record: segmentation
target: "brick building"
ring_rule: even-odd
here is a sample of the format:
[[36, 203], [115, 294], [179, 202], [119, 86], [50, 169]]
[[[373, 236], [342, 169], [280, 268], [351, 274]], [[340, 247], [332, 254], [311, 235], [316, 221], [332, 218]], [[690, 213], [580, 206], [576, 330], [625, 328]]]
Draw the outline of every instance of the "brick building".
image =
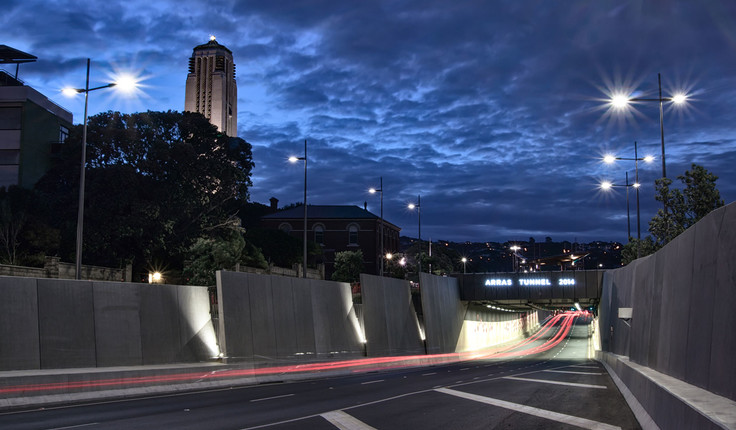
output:
[[[344, 206], [332, 205], [307, 205], [307, 240], [319, 243], [323, 250], [323, 261], [327, 280], [334, 271], [335, 252], [363, 250], [365, 273], [379, 275], [380, 266], [381, 243], [380, 239], [381, 221], [380, 217], [359, 206], [349, 205]], [[276, 212], [262, 217], [260, 222], [264, 228], [280, 229], [302, 240], [304, 231], [303, 226], [304, 215], [303, 206], [293, 208]], [[400, 228], [395, 225], [384, 220], [384, 253], [395, 252], [399, 251], [399, 240]]]

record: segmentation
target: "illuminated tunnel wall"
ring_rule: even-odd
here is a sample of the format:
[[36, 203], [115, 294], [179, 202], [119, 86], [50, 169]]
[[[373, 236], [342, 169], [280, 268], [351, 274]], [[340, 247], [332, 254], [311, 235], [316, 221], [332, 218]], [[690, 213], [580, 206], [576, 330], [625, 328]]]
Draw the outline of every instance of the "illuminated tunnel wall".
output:
[[539, 311], [531, 311], [524, 314], [495, 311], [489, 309], [484, 306], [461, 300], [460, 290], [458, 279], [454, 277], [441, 277], [422, 273], [420, 290], [425, 326], [426, 343], [428, 352], [432, 354], [471, 351], [486, 348], [526, 336], [539, 327], [540, 317], [547, 317], [546, 311], [542, 316]]
[[0, 370], [40, 369], [137, 365], [203, 361], [219, 354], [209, 310], [209, 295], [206, 287], [139, 284], [30, 278], [0, 277]]
[[[600, 307], [600, 331], [603, 351], [627, 357], [634, 362], [736, 401], [736, 313], [733, 308], [736, 303], [736, 202], [712, 212], [656, 253], [637, 260], [623, 268], [606, 272]], [[624, 380], [647, 410], [654, 407], [656, 390], [648, 388], [646, 384], [627, 381], [627, 372], [622, 372]], [[617, 318], [619, 308], [633, 308], [633, 314], [629, 325]], [[667, 419], [667, 411], [661, 409], [661, 419]]]

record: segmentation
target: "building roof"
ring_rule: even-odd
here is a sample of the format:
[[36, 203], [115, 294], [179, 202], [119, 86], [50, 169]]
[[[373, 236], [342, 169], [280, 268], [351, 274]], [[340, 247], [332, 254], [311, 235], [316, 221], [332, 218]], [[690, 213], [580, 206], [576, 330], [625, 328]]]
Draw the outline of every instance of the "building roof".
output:
[[33, 62], [37, 60], [37, 57], [32, 55], [10, 47], [6, 45], [0, 45], [0, 63], [18, 63]]
[[[380, 217], [358, 206], [352, 205], [308, 205], [307, 216], [310, 219], [362, 219], [379, 220]], [[267, 220], [302, 220], [304, 216], [303, 204], [292, 208], [283, 210], [263, 216], [262, 219]], [[393, 225], [389, 222], [384, 219], [384, 222], [388, 225]], [[394, 225], [398, 229], [401, 229]]]
[[222, 49], [226, 51], [231, 54], [233, 53], [228, 48], [223, 45], [219, 44], [213, 37], [208, 43], [196, 46], [193, 50], [195, 51], [199, 50], [214, 49]]

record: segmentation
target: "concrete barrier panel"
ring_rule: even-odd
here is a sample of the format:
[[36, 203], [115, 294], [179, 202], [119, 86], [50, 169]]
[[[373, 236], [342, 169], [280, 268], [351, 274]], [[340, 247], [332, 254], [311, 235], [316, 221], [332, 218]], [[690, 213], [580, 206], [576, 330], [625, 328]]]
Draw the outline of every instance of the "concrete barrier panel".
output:
[[276, 338], [276, 347], [275, 356], [281, 358], [293, 357], [299, 351], [297, 341], [297, 324], [294, 297], [294, 286], [291, 278], [283, 277], [272, 277], [271, 282], [272, 294], [273, 302], [275, 306], [274, 325], [275, 332], [278, 334]]
[[296, 327], [296, 346], [295, 353], [309, 357], [317, 355], [314, 319], [314, 306], [312, 300], [311, 284], [303, 280], [292, 278], [290, 280], [292, 286], [294, 309], [294, 316]]
[[[712, 217], [707, 217], [695, 226], [696, 231], [694, 247], [697, 251], [693, 256], [693, 288], [690, 288], [688, 302], [691, 310], [688, 315], [687, 338], [688, 353], [686, 357], [685, 378], [686, 382], [703, 387], [707, 387], [711, 361], [711, 344], [713, 340], [713, 320], [714, 298], [717, 281], [716, 277], [718, 268], [718, 249], [712, 242], [712, 238], [717, 237], [723, 221], [723, 213], [719, 211]], [[695, 355], [692, 351], [698, 351]]]
[[249, 274], [224, 271], [217, 271], [216, 276], [218, 297], [220, 348], [225, 356], [234, 361], [249, 359], [253, 357], [252, 331], [250, 309], [250, 300], [248, 284], [251, 277], [256, 278], [266, 275]]
[[365, 335], [367, 341], [366, 348], [368, 356], [380, 356], [414, 354], [424, 353], [424, 347], [420, 336], [418, 319], [411, 298], [410, 285], [408, 281], [370, 275], [360, 274], [363, 304]]
[[179, 344], [179, 361], [188, 362], [197, 362], [210, 360], [219, 355], [219, 349], [211, 317], [208, 288], [201, 286], [177, 286], [178, 314], [180, 339]]
[[141, 305], [140, 284], [105, 282], [94, 282], [92, 286], [94, 295], [94, 308], [96, 351], [96, 362], [98, 367], [138, 365], [143, 364], [141, 332], [140, 305]]
[[86, 282], [50, 279], [38, 279], [38, 313], [43, 317], [39, 319], [40, 347], [40, 358], [41, 368], [49, 369], [53, 368], [96, 367], [93, 299], [92, 282]]
[[35, 278], [19, 278], [2, 276], [0, 280], [0, 371], [12, 370], [39, 369], [41, 365], [40, 361], [39, 340], [37, 282]]
[[460, 300], [458, 284], [456, 278], [440, 277], [425, 273], [420, 273], [420, 290], [424, 320], [427, 350], [429, 354], [455, 352], [462, 326], [466, 308]]
[[274, 317], [274, 306], [284, 307], [283, 303], [274, 304], [272, 293], [272, 282], [273, 276], [253, 276], [248, 278], [249, 302], [252, 332], [253, 352], [254, 357], [258, 359], [272, 359], [277, 356], [276, 333]]
[[724, 211], [721, 225], [718, 236], [711, 241], [711, 246], [716, 248], [717, 252], [716, 285], [714, 293], [714, 305], [710, 314], [713, 319], [713, 338], [711, 350], [710, 371], [708, 389], [713, 392], [727, 397], [736, 401], [736, 367], [733, 360], [736, 355], [736, 312], [733, 307], [736, 300], [736, 203], [732, 203], [726, 207], [719, 209]]
[[335, 354], [356, 355], [363, 355], [362, 335], [359, 331], [360, 324], [353, 308], [351, 287], [349, 283], [313, 280], [307, 280], [303, 282], [309, 282], [312, 294], [313, 320], [315, 336], [315, 348], [318, 356], [335, 356]]
[[658, 340], [658, 352], [659, 362], [656, 368], [662, 372], [680, 379], [685, 379], [687, 355], [688, 323], [691, 304], [688, 299], [692, 290], [696, 287], [693, 277], [694, 248], [696, 233], [696, 228], [691, 228], [679, 236], [673, 248], [675, 256], [674, 260], [669, 262], [668, 269], [665, 274], [662, 292], [662, 307], [660, 333]]
[[180, 336], [178, 316], [178, 302], [176, 286], [170, 285], [147, 285], [140, 287], [141, 303], [140, 320], [141, 328], [143, 364], [161, 364], [179, 362], [178, 353], [180, 349]]

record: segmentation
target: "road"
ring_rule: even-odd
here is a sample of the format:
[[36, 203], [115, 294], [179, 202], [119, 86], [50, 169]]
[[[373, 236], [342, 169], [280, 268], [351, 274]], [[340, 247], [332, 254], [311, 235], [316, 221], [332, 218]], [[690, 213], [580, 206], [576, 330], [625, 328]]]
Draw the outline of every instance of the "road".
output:
[[570, 314], [559, 316], [543, 327], [534, 337], [511, 348], [458, 363], [420, 368], [386, 370], [340, 377], [197, 392], [0, 414], [0, 429], [10, 429], [337, 429], [559, 429], [577, 428], [624, 429], [641, 428], [602, 364], [588, 358], [590, 329], [588, 318]]

